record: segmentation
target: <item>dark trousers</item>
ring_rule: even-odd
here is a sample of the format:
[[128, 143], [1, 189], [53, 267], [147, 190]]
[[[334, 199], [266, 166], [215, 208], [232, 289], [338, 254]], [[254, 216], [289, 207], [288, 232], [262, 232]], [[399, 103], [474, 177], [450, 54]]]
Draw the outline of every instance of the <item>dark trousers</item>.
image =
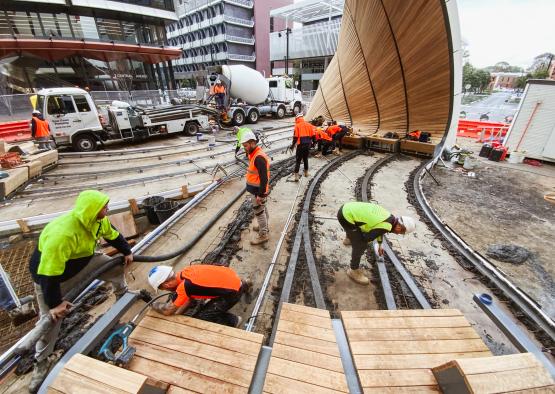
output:
[[336, 141], [337, 141], [339, 149], [340, 150], [342, 150], [342, 140], [343, 138], [346, 134], [346, 132], [342, 131], [333, 135], [333, 140]]
[[323, 155], [327, 155], [331, 153], [335, 147], [335, 145], [334, 141], [330, 141], [318, 140], [318, 151], [321, 151]]
[[231, 293], [227, 295], [218, 297], [210, 300], [196, 313], [194, 317], [199, 319], [216, 323], [228, 326], [236, 327], [238, 317], [227, 311], [239, 302], [244, 291], [244, 285], [242, 285], [239, 291]]
[[218, 108], [220, 108], [224, 107], [224, 103], [225, 95], [224, 93], [216, 93], [215, 96], [216, 104]]
[[343, 215], [342, 210], [343, 207], [341, 207], [338, 212], [337, 217], [340, 224], [346, 233], [347, 238], [351, 241], [352, 249], [352, 255], [351, 259], [350, 268], [354, 270], [359, 268], [361, 258], [368, 246], [368, 242], [359, 227], [353, 224], [349, 223]]
[[310, 151], [310, 144], [299, 144], [301, 145], [297, 145], [296, 152], [296, 161], [294, 173], [299, 173], [301, 160], [303, 161], [305, 171], [308, 171], [308, 159]]

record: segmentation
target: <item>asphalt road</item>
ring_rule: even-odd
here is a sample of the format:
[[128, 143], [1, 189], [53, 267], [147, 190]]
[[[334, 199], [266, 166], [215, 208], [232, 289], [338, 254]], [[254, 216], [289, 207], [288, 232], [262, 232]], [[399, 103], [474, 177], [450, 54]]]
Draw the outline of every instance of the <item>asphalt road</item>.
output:
[[506, 116], [514, 116], [518, 107], [518, 104], [511, 104], [504, 102], [511, 97], [512, 93], [506, 92], [497, 92], [481, 100], [471, 104], [461, 106], [461, 111], [467, 112], [466, 119], [473, 120], [479, 120], [481, 114], [488, 113], [489, 119], [490, 121], [503, 122]]

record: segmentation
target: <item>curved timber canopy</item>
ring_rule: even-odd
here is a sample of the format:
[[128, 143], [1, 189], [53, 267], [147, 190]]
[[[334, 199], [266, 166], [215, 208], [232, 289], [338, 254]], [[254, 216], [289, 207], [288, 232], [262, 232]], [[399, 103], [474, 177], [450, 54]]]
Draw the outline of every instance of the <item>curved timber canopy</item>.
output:
[[450, 128], [455, 90], [455, 67], [448, 8], [444, 0], [346, 0], [343, 14], [337, 51], [322, 78], [307, 115], [309, 119], [320, 115], [350, 125], [361, 134], [396, 132], [402, 134], [416, 130], [426, 131], [441, 139]]

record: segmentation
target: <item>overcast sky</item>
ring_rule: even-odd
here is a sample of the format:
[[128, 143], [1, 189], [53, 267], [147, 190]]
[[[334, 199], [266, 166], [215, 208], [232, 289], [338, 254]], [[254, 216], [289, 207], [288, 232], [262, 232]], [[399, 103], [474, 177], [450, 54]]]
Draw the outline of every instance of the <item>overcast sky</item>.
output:
[[526, 68], [531, 64], [534, 57], [545, 52], [555, 53], [555, 0], [457, 0], [460, 20], [462, 37], [467, 42], [470, 55], [470, 63], [477, 67], [485, 67], [494, 64], [499, 61], [506, 61], [511, 64]]

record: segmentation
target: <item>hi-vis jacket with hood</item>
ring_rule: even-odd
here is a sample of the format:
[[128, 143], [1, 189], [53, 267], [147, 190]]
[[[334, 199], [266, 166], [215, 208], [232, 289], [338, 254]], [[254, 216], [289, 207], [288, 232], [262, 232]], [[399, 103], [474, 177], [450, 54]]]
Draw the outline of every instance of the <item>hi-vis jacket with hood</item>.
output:
[[55, 219], [46, 226], [40, 236], [37, 248], [31, 259], [30, 268], [35, 283], [41, 285], [46, 303], [52, 308], [62, 302], [59, 284], [73, 277], [85, 267], [94, 254], [98, 239], [103, 238], [126, 256], [131, 253], [128, 243], [111, 224], [108, 217], [98, 220], [97, 215], [109, 201], [109, 197], [101, 192], [93, 190], [87, 190], [80, 193], [77, 199], [73, 210]]

